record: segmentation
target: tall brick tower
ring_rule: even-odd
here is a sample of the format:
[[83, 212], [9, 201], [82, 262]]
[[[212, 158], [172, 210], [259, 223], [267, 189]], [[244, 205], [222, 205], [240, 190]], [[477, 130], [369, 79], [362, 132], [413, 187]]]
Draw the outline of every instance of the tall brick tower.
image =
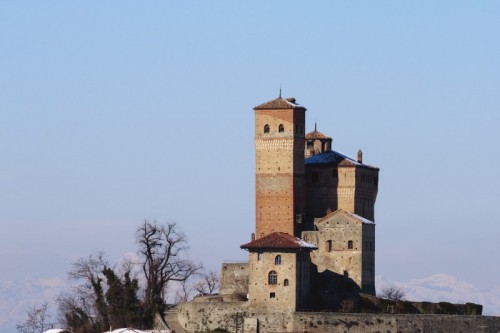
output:
[[305, 114], [306, 108], [297, 104], [294, 98], [284, 98], [280, 97], [255, 107], [255, 140], [256, 162], [256, 237], [260, 238], [275, 232], [281, 232], [300, 237], [300, 225], [305, 212], [305, 173], [304, 160], [305, 138], [304, 132], [305, 126]]

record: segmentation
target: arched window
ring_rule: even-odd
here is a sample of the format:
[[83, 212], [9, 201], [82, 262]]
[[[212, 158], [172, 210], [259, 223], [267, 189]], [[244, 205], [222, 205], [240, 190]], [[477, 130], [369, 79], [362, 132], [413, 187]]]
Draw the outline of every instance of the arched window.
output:
[[264, 127], [264, 133], [269, 133], [270, 129], [269, 125], [267, 123]]
[[282, 124], [280, 124], [278, 129], [280, 133], [284, 132], [284, 125]]
[[282, 261], [281, 263], [281, 255], [277, 255], [275, 258], [275, 265], [281, 265]]
[[353, 242], [354, 241], [350, 240], [348, 242], [348, 249], [353, 249]]
[[289, 281], [290, 280], [286, 279], [284, 281], [284, 286], [289, 286]]
[[276, 271], [270, 271], [268, 275], [268, 284], [271, 285], [276, 285], [277, 283], [277, 275]]

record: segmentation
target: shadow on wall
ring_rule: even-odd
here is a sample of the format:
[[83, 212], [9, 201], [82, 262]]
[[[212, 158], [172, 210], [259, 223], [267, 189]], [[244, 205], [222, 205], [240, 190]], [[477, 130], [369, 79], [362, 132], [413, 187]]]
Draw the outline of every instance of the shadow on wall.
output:
[[351, 308], [357, 308], [361, 291], [358, 285], [352, 279], [348, 277], [347, 273], [343, 275], [327, 270], [320, 272], [317, 271], [317, 266], [311, 263], [311, 298], [309, 304], [311, 310], [345, 311], [350, 313], [346, 307], [348, 303]]

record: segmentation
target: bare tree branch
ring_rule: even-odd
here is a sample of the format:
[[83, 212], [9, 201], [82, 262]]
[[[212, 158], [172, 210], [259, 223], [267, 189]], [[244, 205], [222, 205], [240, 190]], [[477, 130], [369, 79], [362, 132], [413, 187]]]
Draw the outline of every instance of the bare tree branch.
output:
[[217, 273], [211, 270], [207, 271], [205, 271], [200, 280], [194, 285], [194, 289], [199, 293], [202, 295], [211, 295], [218, 291], [220, 279]]
[[175, 303], [177, 303], [186, 302], [190, 300], [193, 289], [189, 283], [188, 284], [188, 280], [180, 282], [181, 289], [176, 291], [175, 298]]
[[397, 301], [404, 300], [405, 295], [405, 291], [401, 288], [394, 285], [393, 285], [383, 288], [381, 294], [378, 296], [392, 301]]
[[98, 332], [109, 328], [109, 310], [105, 298], [103, 282], [103, 270], [109, 265], [105, 259], [104, 252], [100, 251], [93, 255], [91, 255], [87, 258], [80, 258], [73, 265], [72, 270], [67, 274], [70, 279], [82, 281], [83, 284], [73, 288], [72, 294], [66, 294], [60, 295], [58, 301], [61, 314], [64, 323], [69, 326], [80, 325], [87, 325], [91, 326], [93, 330]]
[[145, 220], [143, 225], [140, 226], [137, 231], [137, 242], [139, 245], [139, 254], [142, 260], [141, 265], [146, 280], [145, 297], [145, 305], [149, 310], [151, 315], [158, 311], [163, 311], [166, 298], [166, 294], [169, 283], [176, 281], [181, 283], [186, 281], [201, 268], [200, 267], [184, 257], [188, 249], [187, 239], [175, 223], [168, 223], [165, 225], [159, 225], [154, 221], [150, 222]]
[[23, 333], [41, 333], [47, 329], [46, 324], [48, 317], [47, 313], [48, 307], [48, 303], [44, 302], [41, 306], [34, 306], [28, 310], [27, 315], [27, 320], [23, 323], [17, 324], [17, 328], [18, 332]]

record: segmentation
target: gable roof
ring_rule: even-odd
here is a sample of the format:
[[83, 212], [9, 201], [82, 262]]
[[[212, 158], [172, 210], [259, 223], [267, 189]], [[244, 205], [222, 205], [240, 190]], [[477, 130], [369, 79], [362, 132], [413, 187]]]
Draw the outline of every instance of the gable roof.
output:
[[339, 209], [335, 211], [328, 214], [314, 223], [317, 225], [318, 224], [322, 224], [330, 220], [336, 216], [341, 215], [345, 216], [351, 220], [361, 223], [366, 224], [375, 224], [374, 222], [359, 215]]
[[279, 97], [275, 99], [261, 104], [255, 107], [254, 106], [254, 110], [260, 110], [281, 109], [301, 109], [306, 110], [306, 108], [302, 106], [301, 106], [297, 103], [296, 102], [295, 98], [285, 98]]
[[312, 250], [316, 249], [317, 247], [298, 238], [282, 232], [276, 232], [258, 239], [246, 244], [241, 245], [240, 248], [245, 249], [284, 249], [299, 250], [303, 249]]
[[360, 166], [373, 169], [379, 169], [376, 167], [370, 166], [359, 162], [343, 154], [336, 151], [330, 150], [331, 151], [326, 151], [316, 155], [310, 157], [305, 159], [305, 166], [312, 165], [335, 166], [337, 165], [346, 166]]

